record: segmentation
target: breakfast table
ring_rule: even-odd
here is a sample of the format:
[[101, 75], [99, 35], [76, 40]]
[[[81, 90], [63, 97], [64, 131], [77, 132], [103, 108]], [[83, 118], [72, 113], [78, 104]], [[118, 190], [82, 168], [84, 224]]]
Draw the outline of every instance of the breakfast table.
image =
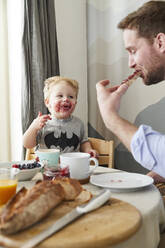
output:
[[[115, 204], [111, 204], [114, 206], [118, 204], [119, 210], [123, 203], [127, 207], [128, 205], [128, 215], [129, 213], [129, 208], [136, 209], [136, 214], [139, 212], [138, 219], [140, 215], [140, 220], [136, 229], [133, 234], [126, 237], [119, 237], [114, 235], [114, 242], [109, 242], [107, 241], [99, 244], [99, 234], [95, 233], [94, 240], [92, 244], [91, 241], [84, 243], [84, 245], [77, 246], [74, 244], [74, 240], [78, 239], [81, 237], [76, 237], [77, 233], [73, 234], [73, 243], [71, 247], [75, 246], [77, 248], [82, 247], [86, 248], [90, 247], [111, 248], [139, 248], [143, 247], [148, 248], [157, 248], [160, 240], [160, 234], [165, 228], [165, 210], [163, 201], [159, 191], [153, 184], [143, 188], [135, 191], [122, 191], [124, 192], [116, 191], [111, 191], [111, 198], [114, 200]], [[68, 246], [63, 246], [61, 241], [61, 246], [53, 246], [58, 243], [56, 243], [56, 238], [57, 234], [62, 233], [64, 229], [59, 232], [38, 245], [37, 247], [51, 248], [56, 247], [70, 247], [68, 241]], [[18, 190], [22, 187], [30, 188], [34, 185], [37, 180], [42, 178], [42, 174], [38, 173], [31, 181], [19, 181], [18, 186]], [[103, 189], [103, 188], [92, 184], [89, 182], [82, 185], [84, 189], [88, 190], [94, 195], [98, 195]], [[114, 175], [119, 172], [119, 170], [108, 168], [98, 166], [93, 174], [97, 175], [111, 173]], [[120, 221], [119, 221], [117, 229], [128, 228], [129, 222], [129, 218], [127, 224], [127, 216], [123, 216], [126, 220], [124, 225], [122, 221], [121, 224], [126, 227], [120, 227]], [[104, 220], [98, 224], [96, 219], [96, 225], [102, 225], [104, 222]], [[107, 227], [106, 232], [110, 234], [108, 227], [109, 223], [107, 223]], [[115, 215], [119, 216], [119, 220], [120, 220], [120, 212]], [[126, 173], [123, 170], [122, 173]], [[69, 228], [69, 226], [66, 228], [65, 229]], [[51, 240], [51, 242], [47, 241]], [[115, 235], [115, 229], [114, 232]]]
[[[142, 217], [142, 221], [140, 229], [132, 236], [128, 239], [120, 243], [109, 247], [120, 248], [139, 248], [143, 247], [148, 248], [157, 248], [160, 240], [160, 233], [165, 227], [165, 209], [163, 201], [159, 191], [153, 184], [144, 189], [133, 192], [112, 192], [112, 197], [129, 203], [137, 208], [140, 212]], [[98, 193], [102, 189], [93, 185], [89, 184], [83, 186], [89, 190], [93, 193]], [[106, 169], [107, 171], [109, 170], [113, 173], [117, 171], [113, 169]]]

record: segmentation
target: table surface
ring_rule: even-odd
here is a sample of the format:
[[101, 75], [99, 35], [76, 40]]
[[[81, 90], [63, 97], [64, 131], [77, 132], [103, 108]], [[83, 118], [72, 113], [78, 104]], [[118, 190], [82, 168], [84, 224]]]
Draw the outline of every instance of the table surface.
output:
[[[112, 246], [104, 247], [105, 248], [111, 247], [112, 248], [139, 248], [143, 247], [148, 248], [157, 248], [160, 240], [160, 229], [164, 229], [165, 225], [165, 210], [162, 198], [158, 190], [154, 185], [150, 185], [144, 189], [133, 192], [120, 193], [112, 192], [112, 197], [129, 203], [136, 207], [140, 212], [142, 216], [142, 224], [140, 228], [133, 236], [126, 240], [118, 244]], [[94, 194], [99, 194], [102, 189], [101, 187], [97, 187], [89, 183], [82, 186], [89, 191]], [[19, 182], [18, 189], [25, 185], [28, 188], [32, 187], [36, 183], [34, 182], [42, 176], [39, 174], [31, 181]], [[96, 174], [103, 173], [114, 173], [118, 172], [118, 170], [107, 168], [101, 167], [99, 166], [95, 171]]]
[[[144, 189], [133, 192], [119, 193], [112, 192], [112, 197], [125, 201], [131, 204], [137, 208], [140, 212], [142, 216], [142, 225], [138, 232], [133, 236], [127, 240], [117, 245], [113, 246], [115, 248], [133, 248], [131, 247], [138, 248], [142, 247], [149, 248], [157, 248], [160, 240], [160, 230], [165, 228], [165, 210], [163, 201], [159, 191], [154, 185], [150, 185]], [[90, 184], [84, 185], [85, 188], [93, 193], [99, 193], [102, 188], [98, 187]], [[111, 169], [106, 169], [112, 172], [116, 172]]]

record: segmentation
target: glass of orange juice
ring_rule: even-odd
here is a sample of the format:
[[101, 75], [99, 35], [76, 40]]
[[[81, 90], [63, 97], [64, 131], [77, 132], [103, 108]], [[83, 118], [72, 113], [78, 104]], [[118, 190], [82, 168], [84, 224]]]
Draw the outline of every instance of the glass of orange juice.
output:
[[0, 206], [4, 205], [16, 192], [17, 185], [17, 181], [16, 177], [13, 176], [10, 169], [6, 168], [0, 168]]

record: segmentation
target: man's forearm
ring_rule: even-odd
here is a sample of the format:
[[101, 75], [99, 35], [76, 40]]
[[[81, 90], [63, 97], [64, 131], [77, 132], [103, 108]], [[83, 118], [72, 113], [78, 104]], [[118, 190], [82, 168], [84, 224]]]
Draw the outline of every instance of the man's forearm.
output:
[[113, 114], [109, 120], [106, 124], [106, 127], [114, 133], [127, 148], [130, 152], [131, 148], [130, 147], [132, 138], [135, 133], [138, 129], [138, 128], [131, 123], [126, 120], [122, 118], [117, 114]]

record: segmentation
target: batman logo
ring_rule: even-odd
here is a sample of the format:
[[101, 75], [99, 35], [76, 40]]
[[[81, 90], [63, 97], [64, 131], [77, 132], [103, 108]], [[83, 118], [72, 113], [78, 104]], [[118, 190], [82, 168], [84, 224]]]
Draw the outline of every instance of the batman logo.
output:
[[61, 133], [61, 136], [57, 138], [54, 137], [54, 132], [52, 132], [47, 135], [46, 135], [44, 139], [45, 143], [48, 148], [51, 148], [52, 145], [56, 147], [59, 146], [63, 151], [66, 147], [70, 147], [73, 146], [75, 151], [78, 146], [80, 141], [77, 135], [73, 133], [73, 134], [72, 138], [68, 139], [65, 131], [65, 133]]

